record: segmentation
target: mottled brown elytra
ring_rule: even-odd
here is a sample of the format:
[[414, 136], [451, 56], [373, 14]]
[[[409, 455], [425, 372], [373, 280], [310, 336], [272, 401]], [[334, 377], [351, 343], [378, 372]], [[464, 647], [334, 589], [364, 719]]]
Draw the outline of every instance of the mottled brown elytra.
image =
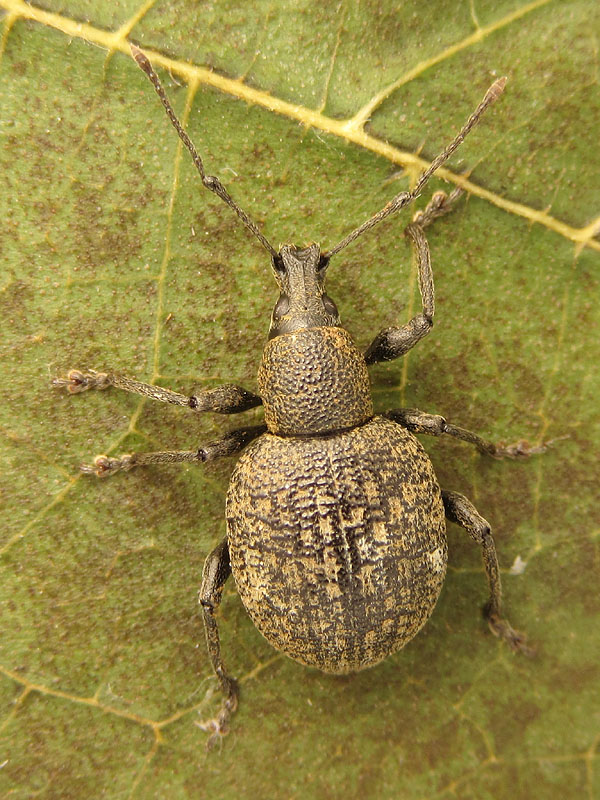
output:
[[372, 666], [406, 644], [429, 619], [443, 584], [447, 564], [446, 517], [464, 528], [481, 548], [490, 594], [484, 611], [492, 631], [516, 650], [526, 650], [524, 639], [502, 616], [499, 568], [490, 526], [463, 495], [440, 489], [430, 460], [414, 434], [447, 435], [472, 443], [481, 453], [495, 457], [517, 457], [544, 450], [523, 444], [502, 448], [440, 417], [405, 407], [374, 416], [367, 365], [401, 357], [431, 330], [434, 313], [434, 286], [425, 228], [448, 211], [460, 191], [436, 193], [424, 211], [417, 213], [405, 231], [416, 252], [423, 309], [406, 324], [381, 330], [363, 355], [342, 326], [336, 306], [323, 289], [329, 260], [365, 231], [415, 200], [432, 174], [454, 152], [485, 111], [502, 93], [506, 78], [497, 79], [454, 140], [420, 176], [411, 192], [402, 192], [330, 250], [322, 252], [316, 243], [302, 249], [286, 244], [277, 252], [216, 177], [206, 176], [202, 160], [178, 120], [146, 55], [132, 46], [133, 57], [152, 82], [174, 127], [192, 156], [204, 185], [228, 204], [268, 251], [280, 294], [272, 315], [269, 336], [259, 369], [257, 394], [234, 385], [225, 385], [188, 396], [108, 372], [73, 370], [53, 383], [73, 393], [111, 386], [200, 412], [237, 413], [263, 404], [265, 424], [238, 429], [193, 451], [137, 453], [116, 457], [99, 456], [82, 471], [101, 476], [143, 465], [184, 462], [204, 462], [243, 451], [231, 478], [226, 501], [227, 536], [206, 559], [199, 598], [203, 613], [209, 654], [224, 696], [218, 715], [204, 724], [213, 741], [225, 732], [238, 703], [238, 687], [223, 663], [215, 614], [227, 579], [232, 573], [241, 598], [256, 627], [272, 645], [296, 660], [329, 673], [348, 673]]

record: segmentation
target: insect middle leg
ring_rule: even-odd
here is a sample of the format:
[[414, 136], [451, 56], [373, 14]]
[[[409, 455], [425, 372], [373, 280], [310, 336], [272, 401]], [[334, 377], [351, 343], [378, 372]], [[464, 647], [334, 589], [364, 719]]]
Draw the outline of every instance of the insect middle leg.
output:
[[111, 386], [129, 392], [145, 396], [158, 401], [186, 407], [198, 412], [207, 411], [225, 414], [241, 412], [262, 404], [262, 399], [258, 396], [240, 386], [229, 384], [203, 390], [196, 395], [187, 396], [162, 387], [144, 383], [110, 372], [100, 372], [92, 370], [85, 372], [73, 368], [65, 377], [57, 377], [51, 382], [54, 386], [67, 389], [70, 393], [77, 393], [93, 389], [105, 389]]
[[250, 426], [229, 432], [219, 439], [204, 445], [196, 450], [186, 451], [166, 451], [126, 454], [116, 457], [100, 455], [95, 458], [93, 464], [83, 464], [80, 468], [83, 473], [103, 477], [113, 474], [118, 471], [126, 471], [139, 466], [192, 462], [201, 463], [236, 454], [254, 439], [267, 431], [266, 424]]
[[536, 446], [523, 441], [508, 445], [499, 444], [485, 439], [477, 434], [448, 422], [443, 416], [423, 412], [418, 409], [404, 408], [387, 411], [383, 416], [396, 422], [411, 432], [417, 434], [426, 434], [434, 436], [446, 435], [456, 438], [474, 445], [480, 453], [497, 458], [515, 458], [524, 457], [545, 452], [550, 442]]
[[531, 650], [526, 646], [524, 635], [514, 630], [508, 621], [503, 618], [501, 611], [501, 597], [502, 593], [499, 567], [495, 545], [489, 524], [477, 511], [471, 502], [464, 496], [455, 492], [442, 491], [442, 499], [444, 504], [446, 517], [466, 530], [473, 540], [481, 545], [484, 566], [489, 588], [489, 599], [484, 608], [485, 616], [493, 633], [507, 642], [513, 651], [521, 651], [527, 654], [531, 654]]

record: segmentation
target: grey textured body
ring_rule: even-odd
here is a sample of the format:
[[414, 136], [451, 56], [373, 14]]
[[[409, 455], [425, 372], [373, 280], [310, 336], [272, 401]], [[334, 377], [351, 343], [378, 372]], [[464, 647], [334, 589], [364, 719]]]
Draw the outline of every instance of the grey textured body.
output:
[[259, 631], [274, 646], [300, 662], [334, 673], [352, 672], [375, 664], [410, 640], [429, 618], [440, 592], [447, 563], [446, 526], [441, 494], [430, 460], [417, 440], [399, 425], [379, 416], [353, 429], [326, 436], [292, 437], [264, 434], [244, 451], [232, 476], [227, 497], [228, 540], [232, 572], [243, 603]]
[[210, 461], [244, 451], [233, 474], [227, 497], [227, 538], [218, 543], [206, 558], [199, 596], [205, 627], [208, 652], [224, 698], [217, 715], [200, 726], [211, 731], [210, 745], [225, 733], [239, 700], [238, 684], [223, 663], [216, 614], [227, 579], [232, 572], [245, 607], [267, 641], [293, 658], [331, 673], [347, 673], [373, 665], [408, 642], [429, 619], [440, 592], [447, 564], [445, 517], [461, 525], [481, 547], [490, 592], [485, 611], [491, 630], [516, 650], [527, 651], [523, 637], [502, 617], [500, 570], [490, 526], [465, 496], [439, 488], [429, 458], [411, 433], [444, 434], [472, 443], [482, 453], [496, 457], [529, 455], [546, 449], [521, 443], [503, 447], [434, 415], [412, 408], [393, 409], [374, 419], [368, 365], [401, 357], [431, 331], [435, 309], [433, 275], [424, 228], [448, 212], [461, 191], [437, 193], [404, 230], [416, 253], [422, 309], [405, 324], [380, 330], [363, 355], [343, 328], [337, 307], [325, 290], [325, 276], [331, 258], [373, 226], [415, 200], [433, 173], [453, 154], [484, 112], [501, 94], [507, 78], [497, 79], [453, 140], [418, 178], [411, 191], [402, 191], [327, 252], [314, 243], [302, 248], [286, 243], [277, 251], [215, 176], [206, 175], [202, 159], [180, 123], [148, 58], [133, 45], [131, 54], [153, 84], [172, 124], [192, 157], [204, 186], [228, 205], [268, 251], [279, 290], [257, 379], [258, 394], [231, 383], [204, 389], [190, 396], [108, 372], [72, 370], [52, 383], [74, 393], [111, 386], [199, 412], [235, 414], [263, 404], [264, 424], [243, 426], [192, 450], [125, 453], [119, 457], [100, 455], [80, 468], [84, 473], [104, 476], [141, 466]]

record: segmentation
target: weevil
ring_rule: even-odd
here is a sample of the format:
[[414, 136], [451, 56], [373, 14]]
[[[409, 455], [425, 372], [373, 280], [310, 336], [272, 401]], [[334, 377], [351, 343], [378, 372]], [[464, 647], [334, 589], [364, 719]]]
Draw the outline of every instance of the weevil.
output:
[[227, 732], [240, 693], [222, 658], [216, 614], [225, 584], [231, 573], [244, 606], [258, 629], [274, 647], [299, 662], [333, 674], [351, 673], [374, 665], [409, 642], [430, 617], [441, 590], [447, 563], [446, 518], [460, 525], [481, 548], [489, 592], [485, 613], [492, 632], [515, 650], [527, 650], [524, 637], [502, 615], [499, 565], [490, 526], [465, 496], [439, 487], [430, 459], [414, 434], [445, 435], [471, 443], [483, 454], [497, 458], [523, 456], [542, 450], [521, 443], [503, 448], [438, 416], [409, 407], [374, 414], [367, 366], [403, 356], [431, 331], [434, 314], [434, 283], [425, 228], [449, 211], [458, 194], [437, 192], [423, 211], [417, 212], [404, 231], [416, 254], [422, 310], [406, 323], [381, 330], [363, 354], [342, 326], [336, 305], [324, 290], [325, 276], [331, 258], [372, 227], [416, 200], [432, 174], [447, 160], [503, 90], [506, 78], [496, 80], [453, 141], [433, 160], [410, 191], [403, 191], [332, 248], [323, 252], [317, 243], [302, 248], [287, 244], [276, 250], [216, 177], [205, 174], [203, 161], [175, 114], [158, 77], [144, 53], [132, 45], [132, 55], [152, 83], [171, 122], [192, 157], [204, 186], [225, 201], [268, 252], [279, 292], [257, 377], [258, 392], [227, 384], [189, 396], [107, 372], [73, 370], [53, 383], [74, 393], [111, 386], [198, 412], [237, 413], [262, 405], [265, 423], [239, 428], [194, 450], [99, 456], [82, 472], [102, 476], [144, 465], [186, 462], [206, 462], [242, 452], [231, 477], [226, 499], [227, 536], [206, 558], [199, 595], [210, 658], [223, 695], [220, 710], [205, 726], [214, 739]]

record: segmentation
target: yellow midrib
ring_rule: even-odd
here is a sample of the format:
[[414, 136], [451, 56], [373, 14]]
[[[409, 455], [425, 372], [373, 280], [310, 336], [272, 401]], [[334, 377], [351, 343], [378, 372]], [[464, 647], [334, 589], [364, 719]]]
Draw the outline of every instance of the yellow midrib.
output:
[[[379, 94], [350, 120], [338, 120], [298, 104], [294, 104], [247, 85], [243, 80], [227, 78], [206, 68], [170, 58], [148, 49], [147, 54], [155, 66], [159, 66], [182, 78], [189, 84], [206, 85], [311, 127], [339, 137], [371, 151], [412, 172], [418, 173], [430, 164], [413, 153], [403, 151], [365, 132], [365, 109], [374, 110]], [[109, 56], [118, 51], [129, 55], [128, 37], [135, 25], [155, 1], [147, 0], [131, 19], [114, 32], [109, 32], [36, 7], [19, 0], [0, 0], [0, 7], [9, 12], [11, 25], [18, 18], [29, 19], [61, 31], [69, 36], [79, 38], [107, 49]], [[504, 210], [551, 230], [576, 244], [580, 248], [586, 246], [600, 252], [600, 242], [594, 238], [600, 229], [600, 217], [583, 227], [576, 228], [552, 216], [546, 212], [505, 198], [474, 183], [467, 178], [441, 167], [436, 173], [439, 177], [452, 183]], [[536, 0], [505, 18], [506, 24], [543, 4], [547, 0]], [[456, 43], [450, 50], [461, 49]], [[393, 86], [406, 82], [400, 79]], [[438, 56], [434, 60], [437, 64], [442, 58]], [[494, 30], [502, 23], [496, 22]], [[386, 97], [391, 93], [384, 89]]]

